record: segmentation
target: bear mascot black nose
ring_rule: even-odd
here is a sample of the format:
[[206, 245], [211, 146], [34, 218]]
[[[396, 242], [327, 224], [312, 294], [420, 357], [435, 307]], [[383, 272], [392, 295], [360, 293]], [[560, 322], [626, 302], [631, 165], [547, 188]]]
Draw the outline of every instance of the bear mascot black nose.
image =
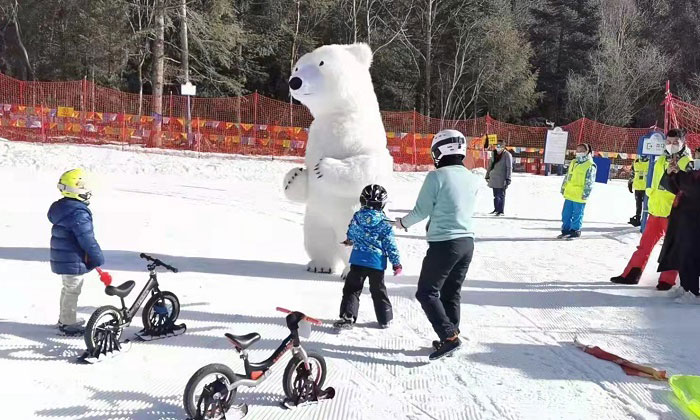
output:
[[289, 85], [292, 90], [296, 90], [300, 88], [302, 85], [302, 80], [298, 77], [294, 77], [290, 79], [289, 84]]

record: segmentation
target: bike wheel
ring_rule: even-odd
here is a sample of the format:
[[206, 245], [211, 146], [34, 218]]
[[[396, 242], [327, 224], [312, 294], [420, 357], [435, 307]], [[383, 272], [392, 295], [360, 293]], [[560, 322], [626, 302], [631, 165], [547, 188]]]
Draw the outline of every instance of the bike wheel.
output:
[[[184, 407], [189, 417], [199, 419], [219, 419], [224, 418], [226, 412], [228, 411], [236, 397], [236, 389], [229, 391], [224, 386], [232, 385], [238, 377], [229, 367], [222, 364], [211, 364], [203, 367], [196, 372], [190, 379], [187, 384], [184, 392], [183, 401]], [[212, 393], [208, 396], [207, 401], [200, 401], [207, 385], [212, 388]]]
[[84, 335], [84, 339], [88, 352], [92, 353], [96, 347], [96, 344], [103, 340], [105, 335], [112, 333], [116, 334], [116, 340], [120, 339], [122, 332], [122, 316], [120, 312], [116, 307], [110, 306], [104, 306], [97, 309], [90, 318], [87, 324]]
[[168, 291], [163, 291], [152, 296], [146, 303], [142, 312], [142, 320], [145, 331], [151, 331], [166, 324], [175, 322], [179, 316], [180, 308], [179, 301], [175, 294]]
[[[294, 385], [297, 376], [304, 367], [304, 363], [303, 358], [299, 355], [294, 355], [285, 369], [283, 377], [283, 389], [287, 398], [292, 399], [296, 398], [296, 391]], [[321, 388], [325, 380], [327, 372], [325, 359], [319, 354], [315, 352], [307, 352], [307, 356], [311, 371], [311, 376], [318, 387]]]

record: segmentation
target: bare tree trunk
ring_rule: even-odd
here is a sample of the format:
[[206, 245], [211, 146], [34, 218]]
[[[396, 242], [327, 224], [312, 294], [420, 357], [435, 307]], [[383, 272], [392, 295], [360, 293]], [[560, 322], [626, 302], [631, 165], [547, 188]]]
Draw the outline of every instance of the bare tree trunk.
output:
[[352, 0], [352, 4], [353, 24], [353, 43], [357, 43], [357, 34], [358, 30], [357, 19], [358, 14], [357, 11], [357, 0]]
[[189, 81], [189, 59], [188, 38], [187, 15], [187, 5], [186, 0], [181, 0], [181, 31], [180, 35], [181, 39], [182, 69], [184, 81], [185, 83]]
[[142, 114], [143, 92], [143, 60], [140, 60], [138, 64], [137, 71], [138, 71], [139, 91], [139, 101], [138, 110], [139, 120]]
[[23, 43], [20, 30], [18, 18], [19, 9], [19, 5], [17, 0], [15, 0], [13, 10], [13, 18], [14, 27], [18, 45], [22, 52], [23, 58], [25, 62], [26, 67], [33, 80], [35, 79], [34, 71], [31, 65], [27, 50]]
[[154, 119], [154, 146], [158, 147], [162, 146], [161, 132], [162, 122], [163, 89], [164, 85], [164, 63], [165, 59], [164, 48], [165, 8], [162, 0], [156, 0], [155, 5], [155, 21], [156, 25], [155, 36], [153, 51], [153, 82], [153, 112], [158, 115]]
[[426, 116], [430, 116], [431, 106], [431, 82], [432, 58], [433, 18], [434, 20], [433, 11], [434, 0], [427, 0], [426, 17], [426, 28], [425, 51], [424, 88], [424, 113]]
[[295, 30], [293, 38], [292, 47], [290, 57], [290, 73], [293, 71], [296, 58], [297, 43], [300, 25], [301, 16], [300, 11], [301, 0], [295, 0], [296, 10], [296, 15]]

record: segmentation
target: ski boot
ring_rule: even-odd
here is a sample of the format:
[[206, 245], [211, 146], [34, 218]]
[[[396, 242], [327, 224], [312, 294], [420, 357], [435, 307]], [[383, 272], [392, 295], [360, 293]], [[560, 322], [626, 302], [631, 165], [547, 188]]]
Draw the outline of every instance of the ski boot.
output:
[[631, 269], [629, 273], [625, 276], [623, 275], [611, 278], [610, 281], [613, 283], [620, 284], [633, 285], [638, 284], [642, 274], [642, 270], [637, 267]]

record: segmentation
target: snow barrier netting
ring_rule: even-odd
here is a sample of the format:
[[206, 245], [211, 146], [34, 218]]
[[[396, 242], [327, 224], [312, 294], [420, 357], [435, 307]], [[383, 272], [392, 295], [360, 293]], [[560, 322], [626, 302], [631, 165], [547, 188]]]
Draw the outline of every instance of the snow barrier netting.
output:
[[[162, 113], [155, 113], [153, 96], [128, 93], [100, 86], [87, 80], [58, 82], [32, 82], [22, 81], [0, 74], [0, 136], [17, 141], [95, 144], [111, 143], [183, 150], [253, 155], [303, 157], [312, 117], [304, 106], [267, 98], [257, 93], [238, 97], [214, 98], [191, 97], [191, 128], [186, 127], [187, 97], [166, 93], [162, 98]], [[467, 163], [470, 167], [485, 167], [487, 156], [483, 151], [485, 134], [494, 135], [503, 140], [514, 155], [515, 170], [541, 174], [543, 169], [542, 158], [547, 128], [515, 125], [498, 121], [489, 116], [466, 120], [446, 120], [424, 116], [414, 111], [400, 112], [383, 111], [382, 116], [387, 133], [388, 147], [398, 170], [425, 170], [432, 166], [429, 150], [432, 135], [444, 128], [456, 128], [472, 139]], [[612, 159], [611, 177], [625, 177], [636, 154], [638, 138], [650, 130], [609, 126], [583, 118], [561, 127], [569, 133], [568, 149], [573, 150], [578, 143], [591, 143], [597, 155]], [[678, 102], [677, 113], [679, 120], [692, 122], [692, 127], [700, 134], [700, 112], [690, 104]]]

